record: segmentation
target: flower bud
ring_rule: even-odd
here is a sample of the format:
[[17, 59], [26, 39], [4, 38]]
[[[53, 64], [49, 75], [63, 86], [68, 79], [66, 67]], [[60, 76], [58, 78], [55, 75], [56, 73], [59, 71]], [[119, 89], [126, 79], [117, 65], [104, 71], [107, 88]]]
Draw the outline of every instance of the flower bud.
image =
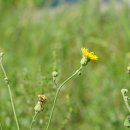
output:
[[35, 112], [36, 113], [41, 112], [43, 108], [42, 109], [42, 104], [39, 100], [34, 108]]
[[58, 72], [57, 71], [53, 71], [52, 74], [53, 77], [57, 77], [58, 76]]
[[6, 84], [9, 84], [9, 80], [6, 76], [6, 78], [4, 78]]
[[80, 70], [78, 73], [79, 76], [82, 74]]
[[82, 66], [83, 66], [87, 65], [87, 60], [88, 62], [87, 58], [83, 57], [80, 62]]
[[3, 57], [4, 55], [4, 53], [2, 51], [0, 54], [0, 57]]
[[128, 74], [130, 74], [130, 66], [127, 67]]
[[54, 83], [55, 82], [56, 83], [57, 82], [58, 72], [57, 71], [53, 71], [52, 74]]

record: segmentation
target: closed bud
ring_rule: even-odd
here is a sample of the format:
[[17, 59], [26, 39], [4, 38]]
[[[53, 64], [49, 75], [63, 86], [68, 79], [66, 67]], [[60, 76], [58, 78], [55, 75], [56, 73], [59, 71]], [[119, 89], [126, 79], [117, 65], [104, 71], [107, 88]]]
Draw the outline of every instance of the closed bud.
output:
[[78, 73], [79, 76], [82, 74], [80, 70]]
[[83, 66], [87, 65], [87, 60], [88, 62], [87, 58], [83, 57], [80, 62], [82, 66]]
[[52, 74], [53, 77], [57, 77], [58, 76], [58, 72], [57, 71], [53, 71]]
[[3, 57], [4, 55], [4, 53], [2, 51], [0, 54], [0, 57]]
[[9, 80], [7, 77], [5, 79], [4, 77], [5, 83], [9, 84]]
[[130, 66], [127, 67], [128, 74], [130, 74]]
[[34, 108], [35, 112], [36, 113], [41, 112], [43, 108], [42, 109], [42, 104], [39, 100]]

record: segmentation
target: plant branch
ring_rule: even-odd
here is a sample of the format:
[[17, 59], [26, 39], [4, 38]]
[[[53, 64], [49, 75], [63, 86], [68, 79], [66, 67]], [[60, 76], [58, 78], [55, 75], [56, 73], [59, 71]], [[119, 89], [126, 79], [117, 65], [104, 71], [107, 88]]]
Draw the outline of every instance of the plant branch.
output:
[[35, 112], [35, 113], [32, 120], [30, 127], [30, 130], [32, 130], [32, 126], [35, 121], [35, 119], [38, 114], [38, 112]]
[[57, 99], [59, 93], [62, 87], [71, 79], [77, 74], [81, 71], [82, 67], [82, 65], [78, 70], [77, 69], [75, 73], [74, 73], [61, 84], [58, 88], [56, 92], [56, 93], [53, 104], [51, 112], [48, 123], [46, 129], [47, 130], [48, 130], [51, 122], [54, 111]]
[[17, 130], [21, 130], [20, 129], [17, 117], [15, 108], [13, 99], [11, 89], [8, 78], [6, 72], [2, 63], [2, 55], [0, 58], [0, 65], [2, 70], [5, 77], [6, 78], [4, 78], [8, 88], [10, 98], [13, 111], [16, 123], [17, 127]]

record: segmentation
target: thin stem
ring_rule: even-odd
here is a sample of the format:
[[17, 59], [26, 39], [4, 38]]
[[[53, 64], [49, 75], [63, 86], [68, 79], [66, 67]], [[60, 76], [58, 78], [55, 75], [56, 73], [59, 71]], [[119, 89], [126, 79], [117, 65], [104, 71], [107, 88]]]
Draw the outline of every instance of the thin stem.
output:
[[74, 73], [68, 78], [58, 87], [54, 100], [51, 112], [48, 123], [46, 129], [47, 130], [49, 129], [50, 123], [51, 122], [54, 111], [57, 99], [59, 93], [62, 87], [71, 79], [77, 74], [79, 73], [82, 68], [82, 65], [78, 70], [77, 69], [75, 73]]
[[5, 77], [5, 81], [7, 84], [8, 89], [10, 98], [13, 111], [16, 123], [17, 127], [18, 130], [20, 130], [20, 129], [17, 117], [16, 112], [14, 105], [12, 94], [10, 85], [9, 84], [8, 78], [6, 72], [2, 63], [2, 56], [0, 60], [0, 65]]
[[125, 104], [129, 112], [130, 112], [130, 109], [127, 98], [125, 101], [124, 99], [125, 103]]
[[2, 124], [0, 122], [0, 130], [2, 130]]
[[54, 80], [53, 82], [54, 82], [55, 87], [58, 87], [58, 83]]
[[35, 121], [36, 115], [37, 117], [38, 112], [36, 112], [33, 117], [30, 127], [30, 130], [32, 130], [32, 126]]
[[128, 91], [127, 89], [123, 89], [121, 90], [124, 101], [127, 108], [130, 113], [130, 108], [128, 102], [128, 96], [126, 95]]

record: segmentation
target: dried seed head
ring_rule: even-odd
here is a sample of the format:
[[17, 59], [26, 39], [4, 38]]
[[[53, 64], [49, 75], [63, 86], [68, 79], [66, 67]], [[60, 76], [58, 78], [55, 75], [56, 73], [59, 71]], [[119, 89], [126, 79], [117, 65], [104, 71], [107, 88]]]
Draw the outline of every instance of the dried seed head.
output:
[[44, 95], [40, 94], [38, 96], [38, 101], [43, 102], [48, 98]]
[[35, 112], [36, 113], [37, 113], [43, 110], [43, 102], [48, 98], [44, 95], [40, 94], [38, 96], [38, 101], [34, 108]]

